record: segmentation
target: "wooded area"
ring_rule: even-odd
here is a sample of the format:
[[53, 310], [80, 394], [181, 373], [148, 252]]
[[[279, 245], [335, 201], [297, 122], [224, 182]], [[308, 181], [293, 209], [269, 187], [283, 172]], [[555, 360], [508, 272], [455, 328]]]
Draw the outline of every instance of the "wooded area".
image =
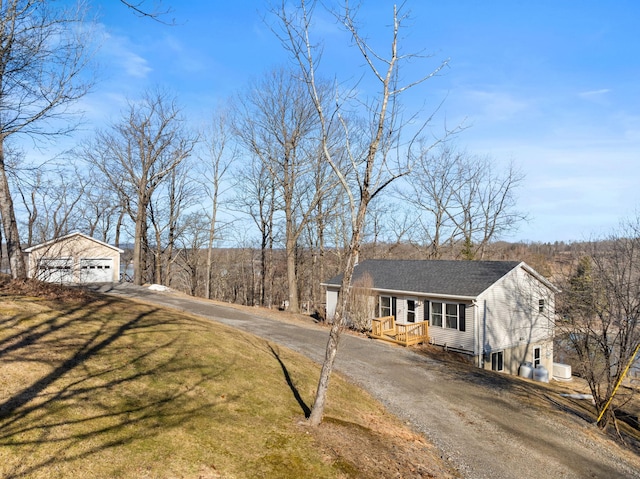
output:
[[[348, 2], [331, 12], [364, 66], [363, 77], [350, 85], [320, 71], [321, 43], [311, 38], [315, 2], [283, 3], [272, 11], [272, 30], [290, 55], [292, 64], [273, 68], [243, 87], [215, 112], [206, 126], [192, 124], [181, 109], [179, 96], [159, 88], [129, 99], [117, 120], [77, 141], [75, 147], [61, 156], [40, 161], [28, 157], [20, 147], [20, 139], [35, 142], [46, 152], [47, 141], [73, 132], [77, 122], [70, 107], [91, 88], [92, 76], [85, 72], [91, 55], [81, 34], [88, 35], [81, 10], [59, 11], [47, 2], [16, 0], [0, 7], [0, 211], [2, 220], [1, 269], [19, 280], [27, 276], [22, 249], [78, 230], [126, 250], [123, 277], [137, 284], [157, 283], [193, 295], [241, 304], [281, 308], [324, 316], [324, 295], [319, 283], [338, 273], [344, 273], [343, 295], [337, 318], [349, 314], [348, 293], [354, 265], [363, 258], [523, 260], [568, 292], [561, 307], [567, 334], [589, 373], [597, 407], [602, 407], [640, 340], [640, 285], [637, 252], [638, 224], [631, 221], [624, 230], [595, 242], [538, 244], [500, 242], [528, 217], [518, 202], [518, 188], [526, 180], [517, 167], [463, 149], [464, 125], [432, 125], [432, 116], [440, 104], [422, 105], [412, 112], [400, 101], [407, 90], [423, 88], [448, 62], [402, 51], [400, 43], [407, 14], [401, 9], [389, 10], [387, 56], [377, 52], [368, 42]], [[398, 70], [409, 61], [425, 61], [424, 75], [408, 80]], [[359, 83], [370, 77], [369, 92]]]

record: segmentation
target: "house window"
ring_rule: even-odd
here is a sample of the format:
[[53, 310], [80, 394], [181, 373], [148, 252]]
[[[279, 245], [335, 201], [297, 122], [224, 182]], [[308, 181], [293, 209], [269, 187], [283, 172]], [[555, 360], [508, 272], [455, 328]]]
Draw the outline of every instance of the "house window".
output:
[[539, 313], [544, 313], [545, 305], [545, 300], [543, 299], [539, 299], [538, 304], [538, 309]]
[[431, 326], [445, 327], [451, 329], [456, 329], [463, 332], [466, 330], [466, 324], [465, 315], [466, 307], [464, 304], [432, 302], [431, 305]]
[[435, 326], [442, 327], [443, 323], [443, 313], [442, 309], [443, 307], [443, 303], [439, 303], [433, 302], [431, 305], [431, 326]]
[[491, 358], [492, 370], [495, 371], [503, 371], [503, 351], [499, 351], [497, 352], [491, 353]]
[[536, 347], [533, 351], [533, 359], [534, 357], [533, 364], [535, 368], [541, 364], [541, 349], [540, 347]]
[[414, 300], [408, 299], [407, 302], [407, 314], [406, 318], [407, 322], [414, 323], [415, 323], [416, 313], [416, 301]]
[[388, 296], [379, 296], [379, 317], [387, 317], [392, 315], [392, 298]]
[[445, 305], [446, 315], [446, 327], [452, 329], [458, 329], [458, 304], [452, 304], [448, 303]]

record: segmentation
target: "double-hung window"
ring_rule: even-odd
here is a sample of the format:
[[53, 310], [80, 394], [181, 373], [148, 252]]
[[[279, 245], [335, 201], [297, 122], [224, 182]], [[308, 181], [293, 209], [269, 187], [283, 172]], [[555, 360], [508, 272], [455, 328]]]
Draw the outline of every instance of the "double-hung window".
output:
[[416, 317], [417, 303], [415, 300], [409, 299], [407, 301], [407, 307], [406, 318], [407, 322], [414, 323], [415, 323]]
[[460, 331], [466, 331], [466, 322], [465, 318], [466, 306], [463, 304], [453, 303], [431, 302], [430, 307], [431, 314], [430, 317], [431, 321], [430, 325], [432, 326], [443, 327], [451, 329], [456, 329]]
[[379, 296], [379, 317], [387, 317], [392, 315], [392, 300], [390, 296]]
[[454, 329], [458, 329], [458, 305], [456, 304], [447, 303], [445, 306], [446, 315], [445, 318], [446, 319], [445, 323], [447, 328]]
[[442, 327], [443, 323], [443, 303], [435, 302], [431, 302], [431, 326]]

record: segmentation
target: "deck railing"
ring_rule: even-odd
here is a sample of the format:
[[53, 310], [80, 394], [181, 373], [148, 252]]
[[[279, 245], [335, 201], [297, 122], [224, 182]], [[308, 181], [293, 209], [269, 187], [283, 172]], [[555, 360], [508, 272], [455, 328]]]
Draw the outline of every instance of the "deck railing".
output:
[[397, 328], [396, 341], [406, 345], [411, 345], [426, 341], [427, 337], [427, 322], [418, 322], [420, 323], [408, 324], [397, 324], [396, 327]]
[[376, 338], [394, 342], [407, 346], [429, 341], [428, 340], [428, 322], [423, 322], [408, 324], [395, 324], [395, 316], [386, 316], [388, 317], [374, 318], [371, 321], [372, 328], [370, 336]]
[[395, 334], [396, 329], [395, 320], [395, 316], [389, 316], [385, 317], [376, 318], [372, 319], [372, 335], [380, 337], [391, 334]]

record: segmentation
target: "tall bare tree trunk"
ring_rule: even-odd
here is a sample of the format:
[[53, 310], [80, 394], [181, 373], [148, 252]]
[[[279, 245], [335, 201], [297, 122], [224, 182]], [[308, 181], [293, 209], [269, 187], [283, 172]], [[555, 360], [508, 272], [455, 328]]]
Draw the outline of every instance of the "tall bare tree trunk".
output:
[[[380, 90], [375, 101], [366, 102], [358, 98], [358, 104], [370, 105], [367, 113], [369, 124], [362, 130], [355, 129], [345, 116], [348, 109], [339, 99], [333, 103], [335, 111], [325, 111], [325, 105], [319, 92], [316, 76], [317, 46], [310, 38], [311, 17], [317, 2], [300, 0], [300, 4], [290, 14], [287, 2], [283, 1], [276, 14], [281, 20], [282, 32], [278, 35], [283, 45], [293, 56], [297, 62], [315, 107], [321, 127], [322, 159], [328, 163], [349, 199], [350, 237], [340, 293], [341, 297], [337, 305], [335, 319], [331, 329], [314, 403], [309, 419], [309, 425], [316, 426], [322, 421], [329, 381], [337, 351], [341, 329], [344, 325], [345, 315], [348, 308], [353, 274], [358, 259], [367, 212], [371, 200], [395, 180], [411, 172], [412, 155], [411, 150], [426, 123], [411, 135], [410, 141], [402, 141], [402, 127], [406, 125], [402, 118], [397, 100], [402, 93], [436, 74], [447, 62], [442, 64], [430, 74], [404, 85], [399, 84], [398, 62], [410, 60], [415, 55], [399, 54], [397, 44], [402, 16], [394, 5], [391, 31], [390, 54], [384, 57], [374, 52], [355, 24], [355, 11], [350, 8], [350, 2], [345, 1], [341, 12], [332, 12], [343, 26], [362, 56], [373, 78], [378, 81]], [[334, 118], [342, 125], [343, 144], [349, 159], [349, 167], [340, 163], [340, 155], [336, 155], [331, 146], [330, 137]], [[391, 164], [392, 157], [407, 159]], [[353, 148], [357, 142], [361, 147]]]
[[364, 223], [369, 200], [367, 199], [360, 204], [350, 243], [340, 291], [340, 299], [336, 309], [336, 313], [331, 327], [328, 341], [326, 347], [325, 356], [316, 392], [314, 403], [308, 421], [311, 426], [317, 426], [322, 422], [325, 406], [329, 383], [338, 349], [340, 334], [344, 326], [344, 316], [347, 311], [354, 269], [358, 261], [361, 239], [361, 233]]
[[212, 197], [211, 220], [209, 225], [208, 238], [208, 243], [206, 264], [205, 291], [205, 299], [211, 299], [212, 287], [213, 265], [214, 242], [215, 240], [218, 205], [219, 185], [218, 167], [216, 164], [215, 168], [215, 172], [213, 180], [214, 184], [214, 189]]
[[5, 233], [7, 254], [9, 262], [12, 279], [25, 279], [27, 276], [26, 265], [21, 246], [11, 193], [9, 187], [5, 166], [4, 146], [3, 139], [0, 139], [0, 212]]
[[212, 287], [213, 263], [213, 249], [215, 234], [215, 214], [216, 206], [214, 200], [214, 205], [212, 208], [212, 221], [210, 222], [208, 243], [207, 252], [206, 266], [205, 279], [205, 286], [204, 297], [207, 299], [211, 299]]
[[299, 313], [299, 304], [298, 285], [296, 253], [296, 237], [288, 236], [286, 240], [286, 254], [287, 272], [288, 294], [288, 299], [289, 303], [288, 308], [290, 312]]
[[143, 274], [146, 269], [146, 241], [142, 240], [147, 236], [146, 230], [147, 226], [146, 215], [146, 202], [140, 199], [139, 202], [135, 226], [135, 237], [133, 253], [133, 266], [134, 270], [133, 281], [134, 285], [141, 285], [144, 283], [143, 278]]

